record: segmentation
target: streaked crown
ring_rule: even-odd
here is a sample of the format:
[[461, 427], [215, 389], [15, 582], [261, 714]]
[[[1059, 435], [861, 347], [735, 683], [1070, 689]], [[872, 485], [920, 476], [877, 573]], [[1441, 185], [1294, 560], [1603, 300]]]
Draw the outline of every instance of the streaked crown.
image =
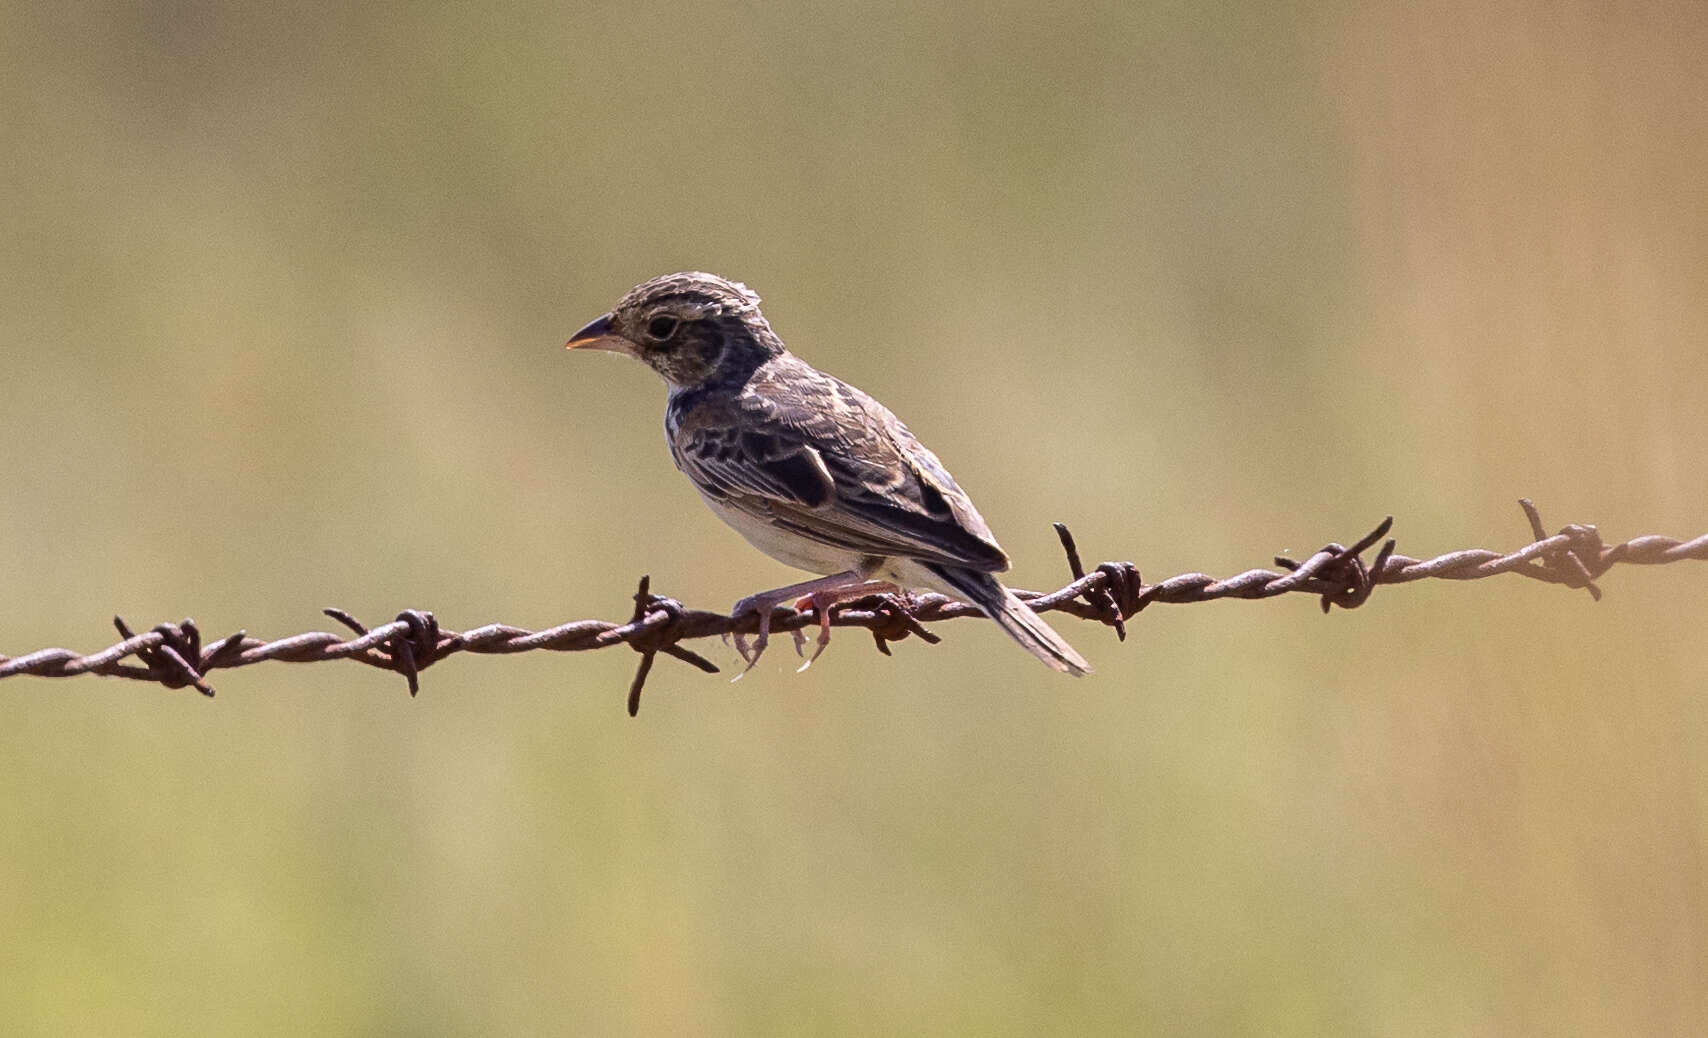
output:
[[759, 314], [760, 297], [745, 285], [705, 272], [691, 271], [663, 275], [639, 284], [626, 293], [616, 306], [614, 313], [618, 314], [648, 311], [663, 308], [683, 317], [719, 317], [728, 315]]
[[663, 376], [673, 387], [684, 388], [717, 383], [735, 384], [745, 380], [765, 360], [783, 353], [784, 347], [759, 310], [759, 296], [743, 284], [705, 272], [683, 272], [658, 277], [642, 283], [626, 293], [609, 315], [609, 330], [628, 345], [628, 350]]

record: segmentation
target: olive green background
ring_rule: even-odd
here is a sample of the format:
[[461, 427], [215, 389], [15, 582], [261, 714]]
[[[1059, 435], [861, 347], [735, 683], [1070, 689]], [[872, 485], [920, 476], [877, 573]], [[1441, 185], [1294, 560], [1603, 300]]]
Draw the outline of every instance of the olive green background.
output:
[[[1406, 554], [1527, 542], [1517, 496], [1534, 496], [1548, 523], [1595, 522], [1610, 538], [1708, 531], [1708, 9], [1699, 4], [1387, 4], [460, 6], [11, 5], [0, 12], [0, 652], [108, 645], [114, 611], [141, 627], [191, 614], [212, 634], [326, 630], [325, 604], [377, 622], [417, 606], [455, 627], [627, 616], [635, 579], [709, 609], [794, 578], [705, 512], [661, 445], [662, 385], [638, 364], [562, 351], [566, 336], [646, 276], [698, 267], [750, 282], [795, 351], [883, 398], [947, 461], [1014, 557], [1017, 587], [1057, 586], [1066, 573], [1049, 521], [1069, 521], [1089, 558], [1134, 558], [1147, 576], [1234, 572], [1358, 536], [1389, 512]], [[634, 653], [453, 658], [410, 701], [400, 679], [348, 663], [218, 673], [218, 698], [91, 678], [0, 683], [0, 1033], [1682, 1034], [1708, 1028], [1708, 566], [1609, 573], [1605, 600], [1517, 579], [1408, 585], [1325, 619], [1310, 598], [1149, 609], [1122, 645], [1094, 624], [1060, 622], [1099, 671], [1080, 683], [1054, 677], [982, 622], [959, 621], [885, 659], [850, 631], [804, 676], [784, 642], [740, 683], [661, 659], [638, 721], [622, 713]]]

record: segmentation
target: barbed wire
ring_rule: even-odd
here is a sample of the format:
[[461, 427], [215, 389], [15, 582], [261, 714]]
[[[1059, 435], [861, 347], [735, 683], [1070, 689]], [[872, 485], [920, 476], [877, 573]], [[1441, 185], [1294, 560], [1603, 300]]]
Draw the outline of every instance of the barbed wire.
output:
[[[712, 674], [720, 668], [681, 642], [708, 637], [758, 633], [758, 615], [733, 616], [688, 608], [673, 599], [651, 594], [649, 577], [641, 577], [628, 622], [581, 620], [537, 631], [496, 623], [461, 632], [443, 629], [431, 612], [407, 609], [390, 622], [370, 629], [340, 608], [323, 611], [355, 633], [349, 638], [327, 632], [309, 632], [271, 641], [252, 638], [240, 630], [206, 647], [194, 620], [161, 624], [139, 635], [117, 616], [113, 620], [123, 640], [93, 655], [52, 647], [14, 658], [0, 655], [0, 679], [21, 675], [64, 677], [93, 674], [153, 682], [172, 689], [192, 687], [211, 697], [208, 673], [272, 660], [299, 663], [347, 659], [404, 675], [411, 697], [419, 691], [419, 672], [456, 653], [507, 654], [540, 650], [576, 652], [627, 645], [642, 656], [628, 693], [628, 713], [634, 716], [657, 654], [663, 653]], [[1655, 565], [1691, 559], [1708, 562], [1708, 533], [1689, 541], [1651, 534], [1607, 547], [1593, 525], [1570, 525], [1549, 536], [1531, 500], [1520, 500], [1535, 541], [1509, 554], [1471, 548], [1421, 560], [1396, 553], [1394, 539], [1384, 541], [1369, 565], [1361, 557], [1391, 531], [1391, 515], [1348, 548], [1332, 542], [1301, 562], [1279, 556], [1273, 561], [1283, 572], [1256, 568], [1222, 580], [1200, 573], [1187, 573], [1147, 586], [1132, 562], [1103, 562], [1087, 573], [1068, 527], [1055, 523], [1073, 580], [1053, 593], [1015, 592], [1039, 612], [1059, 612], [1111, 626], [1124, 641], [1127, 621], [1153, 603], [1183, 604], [1229, 598], [1264, 599], [1297, 592], [1319, 596], [1322, 611], [1363, 606], [1378, 586], [1428, 579], [1473, 580], [1509, 573], [1602, 595], [1595, 581], [1616, 564]], [[889, 643], [915, 636], [932, 645], [942, 640], [924, 625], [983, 614], [974, 606], [934, 593], [871, 596], [831, 608], [830, 627], [862, 627], [870, 632], [879, 651], [890, 656]], [[793, 633], [799, 653], [802, 629], [820, 622], [815, 612], [784, 610], [773, 615], [771, 631]]]

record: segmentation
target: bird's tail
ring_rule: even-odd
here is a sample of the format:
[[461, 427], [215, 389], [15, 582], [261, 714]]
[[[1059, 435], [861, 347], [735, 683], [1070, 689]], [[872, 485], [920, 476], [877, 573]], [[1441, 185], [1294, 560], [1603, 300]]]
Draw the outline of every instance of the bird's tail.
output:
[[1054, 670], [1079, 676], [1091, 673], [1091, 666], [1030, 607], [988, 572], [926, 562], [925, 567], [955, 593], [977, 606], [1008, 635]]

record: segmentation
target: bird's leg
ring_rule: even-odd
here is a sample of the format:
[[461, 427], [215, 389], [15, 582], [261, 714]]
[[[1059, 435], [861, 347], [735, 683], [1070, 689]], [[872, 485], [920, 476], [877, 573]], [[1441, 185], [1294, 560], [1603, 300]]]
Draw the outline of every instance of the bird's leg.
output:
[[[835, 605], [877, 594], [900, 592], [899, 588], [891, 582], [871, 580], [832, 590], [814, 592], [801, 598], [793, 604], [797, 611], [810, 607], [818, 613], [819, 632], [814, 653], [798, 668], [797, 673], [805, 671], [822, 653], [830, 642], [830, 609]], [[797, 642], [801, 638], [797, 630]]]
[[867, 584], [866, 575], [856, 569], [791, 585], [746, 597], [736, 603], [731, 610], [732, 618], [738, 619], [749, 612], [757, 612], [759, 619], [759, 630], [750, 654], [742, 634], [734, 632], [733, 637], [737, 651], [747, 663], [743, 675], [754, 666], [767, 645], [772, 611], [781, 603], [804, 595], [809, 596]]

